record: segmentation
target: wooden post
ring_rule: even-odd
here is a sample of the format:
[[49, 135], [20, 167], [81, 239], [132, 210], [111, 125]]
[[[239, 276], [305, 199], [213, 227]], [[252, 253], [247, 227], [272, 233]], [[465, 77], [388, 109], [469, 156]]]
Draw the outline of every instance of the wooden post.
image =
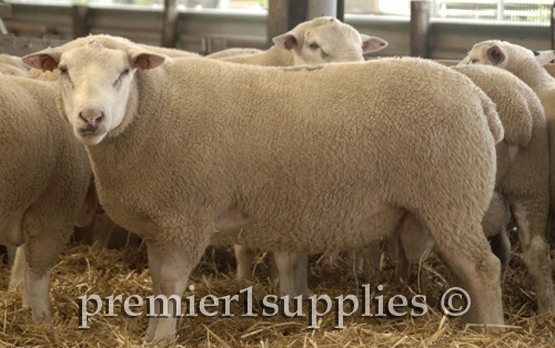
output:
[[344, 22], [345, 6], [345, 0], [337, 0], [337, 13], [336, 18], [342, 22]]
[[10, 18], [11, 16], [11, 6], [10, 4], [6, 4], [0, 3], [0, 19], [3, 18]]
[[211, 36], [205, 36], [207, 37], [203, 37], [201, 42], [202, 44], [202, 49], [205, 55], [206, 55], [220, 51], [225, 50], [227, 47], [227, 43], [225, 38], [223, 37]]
[[85, 5], [74, 5], [72, 8], [72, 21], [73, 39], [75, 39], [89, 35], [90, 31], [89, 18], [89, 14], [90, 8]]
[[410, 39], [410, 55], [416, 57], [429, 58], [429, 46], [428, 48], [429, 37], [430, 21], [431, 5], [430, 1], [413, 1], [411, 3]]
[[179, 13], [177, 7], [176, 0], [164, 0], [165, 5], [163, 22], [162, 41], [162, 46], [164, 47], [175, 48], [177, 41], [177, 25]]
[[0, 3], [0, 34], [5, 35], [9, 34], [8, 33], [7, 29], [3, 22], [2, 18], [7, 18], [11, 17], [11, 5], [9, 4], [4, 4]]
[[551, 37], [551, 46], [554, 51], [555, 49], [555, 8], [555, 3], [552, 7], [551, 12], [551, 27], [550, 25], [551, 31], [550, 29]]
[[268, 42], [271, 43], [272, 38], [293, 29], [297, 25], [306, 20], [308, 4], [308, 0], [269, 0], [268, 23], [268, 28], [267, 32], [268, 38]]

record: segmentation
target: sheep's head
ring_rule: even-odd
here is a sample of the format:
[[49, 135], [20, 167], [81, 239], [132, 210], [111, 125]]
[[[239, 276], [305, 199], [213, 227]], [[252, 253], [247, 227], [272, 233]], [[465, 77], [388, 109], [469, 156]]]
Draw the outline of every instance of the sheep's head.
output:
[[24, 62], [36, 69], [53, 71], [57, 68], [60, 72], [60, 81], [62, 102], [59, 108], [71, 124], [78, 139], [85, 145], [95, 145], [101, 142], [108, 133], [122, 124], [125, 118], [135, 72], [139, 69], [143, 70], [152, 69], [162, 64], [165, 58], [138, 48], [129, 42], [117, 48], [113, 45], [107, 45], [101, 40], [95, 40], [93, 36], [85, 39], [76, 40], [58, 48], [49, 49], [23, 57]]
[[468, 54], [459, 64], [479, 64], [494, 65], [512, 72], [519, 70], [523, 65], [530, 64], [538, 64], [543, 65], [554, 59], [555, 55], [553, 51], [533, 51], [521, 46], [504, 41], [490, 40], [477, 43]]
[[273, 39], [274, 44], [283, 49], [292, 50], [294, 53], [294, 65], [313, 64], [317, 64], [337, 62], [364, 61], [363, 54], [375, 52], [387, 47], [388, 43], [382, 39], [361, 34], [352, 27], [342, 23], [336, 19], [331, 17], [321, 17], [307, 22], [301, 23], [292, 30]]

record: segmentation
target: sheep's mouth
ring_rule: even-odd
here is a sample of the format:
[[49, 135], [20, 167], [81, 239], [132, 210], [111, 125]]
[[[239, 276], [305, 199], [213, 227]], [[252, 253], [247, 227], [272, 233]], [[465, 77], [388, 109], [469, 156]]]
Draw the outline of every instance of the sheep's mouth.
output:
[[93, 131], [88, 131], [81, 129], [80, 128], [79, 133], [82, 137], [91, 137], [98, 136], [103, 134], [103, 132]]
[[84, 137], [88, 137], [97, 136], [101, 135], [105, 133], [104, 127], [100, 127], [99, 125], [90, 126], [92, 125], [89, 124], [84, 127], [79, 128], [78, 131], [79, 134]]
[[100, 127], [93, 131], [82, 128], [76, 129], [76, 132], [75, 132], [79, 139], [82, 144], [86, 145], [95, 145], [99, 143], [103, 138], [106, 133], [104, 127]]

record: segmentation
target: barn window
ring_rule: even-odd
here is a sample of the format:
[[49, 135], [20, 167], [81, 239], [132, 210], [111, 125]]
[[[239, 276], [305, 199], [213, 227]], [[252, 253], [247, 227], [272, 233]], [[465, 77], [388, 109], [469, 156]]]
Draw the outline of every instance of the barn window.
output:
[[[492, 24], [496, 23], [503, 24], [538, 26], [550, 26], [551, 8], [553, 4], [552, 0], [465, 0], [432, 0], [432, 20], [437, 22], [478, 24], [482, 23]], [[409, 20], [410, 14], [410, 0], [345, 0], [345, 13], [360, 19], [367, 17], [386, 20]]]

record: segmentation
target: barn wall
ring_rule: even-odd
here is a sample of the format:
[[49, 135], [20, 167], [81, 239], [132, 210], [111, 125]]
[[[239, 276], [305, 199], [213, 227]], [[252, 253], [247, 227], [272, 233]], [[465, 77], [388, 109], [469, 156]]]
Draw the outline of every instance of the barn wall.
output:
[[[196, 52], [202, 52], [201, 40], [203, 36], [221, 36], [226, 38], [229, 47], [254, 47], [263, 49], [267, 47], [266, 38], [266, 14], [247, 15], [243, 13], [232, 14], [213, 11], [188, 11], [180, 13], [178, 27], [179, 35], [178, 48]], [[440, 59], [461, 59], [475, 42], [491, 39], [498, 39], [510, 41], [535, 50], [546, 50], [551, 48], [549, 27], [514, 27], [502, 25], [468, 25], [433, 22], [431, 32], [431, 58]], [[158, 45], [161, 41], [162, 9], [140, 9], [127, 7], [107, 8], [91, 5], [90, 20], [92, 33], [104, 33], [123, 36], [137, 42]], [[55, 30], [64, 40], [72, 39], [71, 26], [71, 7], [67, 5], [41, 5], [14, 3], [12, 8], [13, 16], [6, 23], [14, 22], [32, 25], [45, 25]], [[384, 50], [376, 54], [382, 56], [409, 55], [409, 20], [388, 21], [367, 19], [346, 15], [346, 22], [357, 28], [360, 32], [381, 37], [387, 40], [390, 45]], [[20, 31], [19, 35], [36, 37], [37, 33]]]

